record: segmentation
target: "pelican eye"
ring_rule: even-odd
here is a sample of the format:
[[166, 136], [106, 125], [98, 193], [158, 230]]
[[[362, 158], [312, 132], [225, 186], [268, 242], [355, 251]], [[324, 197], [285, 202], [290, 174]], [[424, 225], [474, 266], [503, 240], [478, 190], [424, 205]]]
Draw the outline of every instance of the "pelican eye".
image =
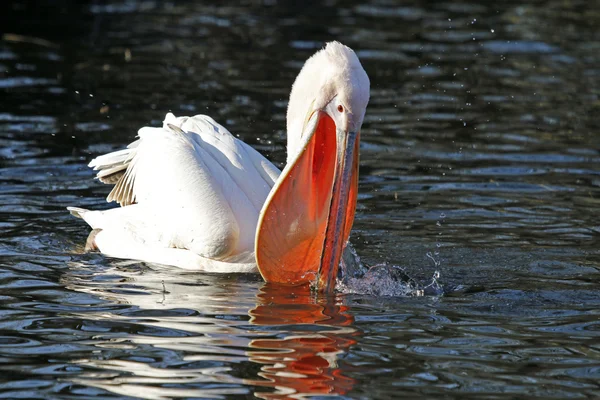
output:
[[337, 106], [337, 110], [341, 113], [344, 112], [344, 108], [341, 104]]

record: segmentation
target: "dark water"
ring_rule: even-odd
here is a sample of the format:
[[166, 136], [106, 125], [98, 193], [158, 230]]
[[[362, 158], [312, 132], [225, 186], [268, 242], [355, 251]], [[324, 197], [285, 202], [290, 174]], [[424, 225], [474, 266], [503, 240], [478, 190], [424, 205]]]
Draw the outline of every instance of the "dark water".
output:
[[[600, 5], [594, 1], [563, 0], [486, 2], [436, 1], [310, 2], [304, 6], [274, 1], [219, 7], [202, 3], [140, 1], [79, 3], [63, 1], [5, 3], [0, 22], [4, 33], [0, 42], [0, 398], [248, 398], [278, 398], [331, 394], [347, 398], [595, 398], [600, 396], [600, 22]], [[437, 270], [448, 295], [402, 297], [344, 294], [329, 299], [264, 285], [258, 276], [187, 273], [161, 266], [111, 259], [81, 251], [89, 228], [64, 211], [68, 204], [100, 210], [109, 188], [94, 181], [86, 163], [94, 156], [129, 144], [140, 126], [160, 124], [167, 110], [179, 115], [208, 113], [279, 164], [284, 161], [284, 119], [288, 90], [303, 61], [327, 40], [336, 39], [356, 49], [371, 79], [371, 100], [363, 129], [359, 207], [352, 241], [366, 265], [385, 263], [404, 267], [413, 278], [426, 283]]]

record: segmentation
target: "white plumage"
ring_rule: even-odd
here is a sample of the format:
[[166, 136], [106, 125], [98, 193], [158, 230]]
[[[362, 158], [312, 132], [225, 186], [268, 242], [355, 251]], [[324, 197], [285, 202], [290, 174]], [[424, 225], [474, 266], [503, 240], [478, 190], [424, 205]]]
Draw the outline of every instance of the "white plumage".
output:
[[233, 272], [254, 271], [256, 267], [253, 254], [254, 238], [259, 213], [269, 192], [280, 173], [275, 166], [251, 147], [235, 137], [211, 118], [203, 115], [177, 118], [169, 112], [161, 128], [142, 127], [139, 132], [139, 139], [125, 149], [97, 157], [88, 165], [98, 171], [98, 178], [109, 183], [114, 182], [114, 175], [121, 175], [106, 201], [118, 201], [124, 207], [103, 211], [90, 211], [69, 207], [70, 212], [83, 218], [92, 228], [101, 230], [95, 238], [96, 245], [104, 254], [122, 258], [132, 258], [174, 265], [182, 268], [215, 271], [225, 270]]

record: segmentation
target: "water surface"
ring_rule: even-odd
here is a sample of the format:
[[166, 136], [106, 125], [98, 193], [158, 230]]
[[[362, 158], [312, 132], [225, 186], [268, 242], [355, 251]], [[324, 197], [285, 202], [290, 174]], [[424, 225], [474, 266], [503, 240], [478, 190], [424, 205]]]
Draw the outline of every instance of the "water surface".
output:
[[[510, 1], [498, 2], [390, 1], [313, 3], [306, 7], [270, 2], [217, 7], [199, 2], [42, 2], [33, 7], [14, 2], [0, 18], [4, 29], [0, 44], [0, 396], [8, 398], [281, 398], [331, 394], [348, 398], [442, 397], [449, 398], [595, 398], [600, 396], [600, 226], [598, 215], [600, 200], [600, 10], [594, 2], [569, 0]], [[335, 39], [354, 47], [371, 79], [371, 99], [362, 132], [359, 206], [351, 239], [365, 265], [396, 264], [424, 286], [437, 271], [446, 295], [411, 297], [340, 293], [333, 298], [318, 298], [300, 289], [289, 290], [266, 285], [257, 276], [202, 274], [82, 252], [88, 228], [65, 211], [67, 204], [101, 210], [109, 188], [96, 182], [86, 163], [95, 156], [128, 145], [141, 125], [159, 125], [168, 110], [178, 115], [206, 113], [280, 165], [285, 161], [285, 110], [289, 88], [303, 61], [326, 41]]]

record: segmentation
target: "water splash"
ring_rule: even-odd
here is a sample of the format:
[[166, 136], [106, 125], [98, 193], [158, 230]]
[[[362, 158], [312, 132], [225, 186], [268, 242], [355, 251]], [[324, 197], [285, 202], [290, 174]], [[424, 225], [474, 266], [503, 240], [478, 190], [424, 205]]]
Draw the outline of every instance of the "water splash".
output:
[[364, 294], [378, 296], [388, 296], [415, 297], [429, 295], [437, 296], [443, 294], [443, 289], [441, 285], [438, 281], [440, 274], [436, 271], [430, 282], [424, 286], [409, 275], [403, 267], [383, 263], [370, 267], [362, 277], [349, 277], [342, 281], [338, 282], [337, 288], [340, 292], [348, 294]]
[[342, 259], [340, 265], [340, 279], [353, 278], [358, 278], [365, 275], [369, 269], [362, 262], [359, 256], [354, 248], [351, 243], [348, 242], [346, 246], [342, 255]]
[[[391, 265], [386, 262], [369, 267], [362, 263], [361, 259], [352, 245], [348, 243], [344, 251], [340, 268], [336, 289], [340, 292], [348, 294], [364, 294], [376, 296], [389, 296], [412, 297], [428, 295], [436, 296], [443, 294], [443, 287], [438, 281], [441, 274], [436, 270], [429, 283], [425, 284], [420, 283], [409, 275], [402, 266]], [[433, 260], [437, 269], [440, 264], [436, 258], [439, 254], [438, 250], [433, 254], [427, 252], [427, 256]], [[442, 214], [442, 218], [446, 216]]]
[[441, 229], [444, 221], [445, 223], [446, 214], [442, 212], [439, 217], [436, 223], [436, 227], [440, 229], [438, 233], [438, 241], [436, 244], [436, 250], [432, 251], [426, 253], [426, 256], [433, 261], [435, 267], [438, 268], [441, 266], [440, 252], [439, 250], [442, 246], [441, 242], [443, 233]]
[[433, 261], [434, 265], [436, 268], [440, 266], [441, 265], [441, 261], [435, 257], [439, 256], [439, 251], [435, 251], [434, 253], [430, 252], [428, 252], [427, 251], [426, 256]]

